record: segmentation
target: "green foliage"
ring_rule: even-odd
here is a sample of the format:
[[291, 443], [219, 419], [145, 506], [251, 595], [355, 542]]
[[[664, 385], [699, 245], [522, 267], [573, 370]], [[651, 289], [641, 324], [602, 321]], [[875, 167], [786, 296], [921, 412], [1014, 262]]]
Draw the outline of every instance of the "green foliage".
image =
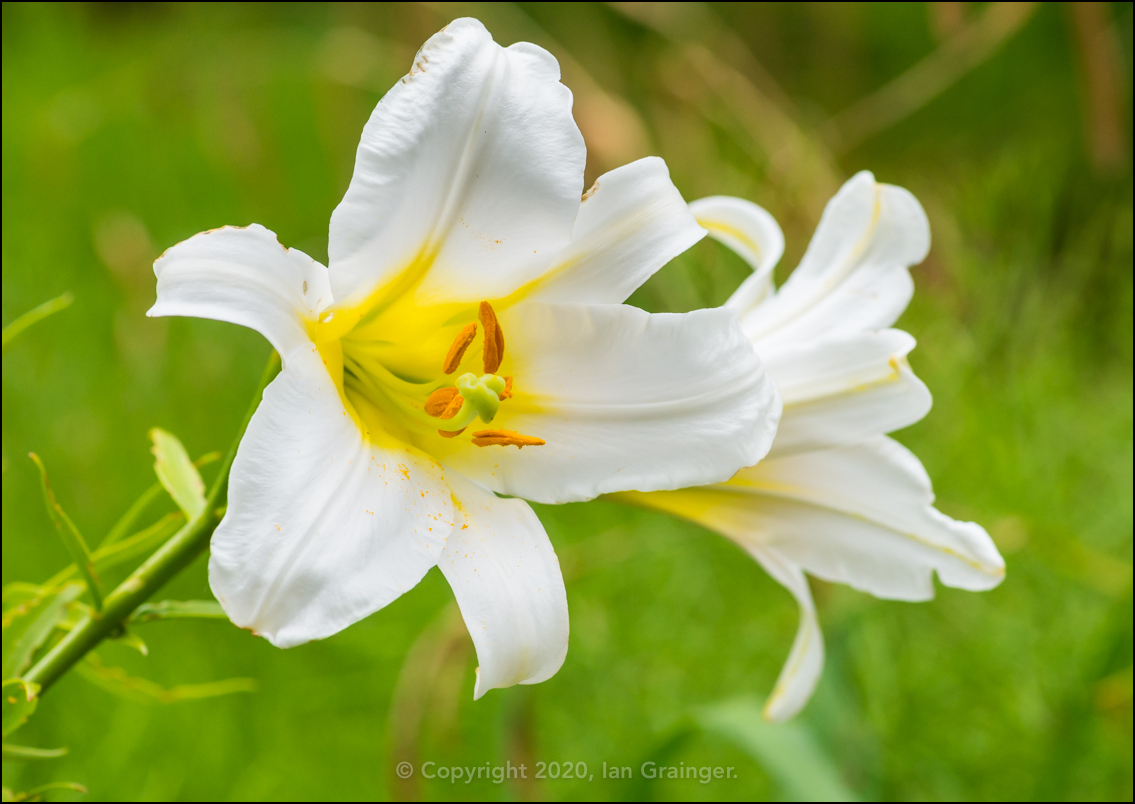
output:
[[738, 745], [774, 778], [788, 801], [853, 801], [857, 799], [841, 779], [838, 769], [807, 728], [801, 723], [771, 724], [763, 718], [761, 701], [750, 696], [700, 708], [696, 714], [696, 720], [705, 731], [718, 734]]
[[5, 739], [11, 734], [22, 726], [35, 711], [38, 701], [36, 685], [19, 679], [10, 679], [3, 682], [2, 694], [3, 698], [2, 734]]
[[[849, 151], [837, 152], [820, 133], [830, 119], [894, 80], [946, 42], [939, 4], [708, 4], [708, 29], [685, 21], [680, 28], [785, 106], [839, 180], [862, 168], [913, 191], [928, 209], [935, 245], [915, 274], [916, 298], [898, 325], [919, 338], [910, 362], [936, 396], [930, 417], [897, 435], [925, 461], [943, 511], [987, 526], [1009, 562], [1006, 583], [986, 595], [944, 589], [926, 605], [879, 601], [846, 588], [814, 583], [828, 660], [816, 697], [798, 720], [766, 735], [807, 733], [805, 755], [828, 757], [846, 788], [859, 799], [1130, 799], [1132, 790], [1132, 201], [1130, 159], [1109, 168], [1093, 156], [1093, 102], [1069, 7], [1042, 4], [1016, 34], [933, 98]], [[155, 290], [151, 261], [165, 248], [205, 228], [258, 221], [317, 259], [326, 260], [327, 221], [349, 180], [360, 131], [379, 97], [406, 71], [423, 39], [461, 12], [480, 15], [499, 41], [535, 40], [560, 56], [590, 151], [587, 178], [650, 152], [663, 156], [686, 199], [726, 192], [765, 205], [786, 229], [782, 280], [803, 253], [827, 192], [789, 146], [770, 151], [765, 112], [717, 94], [665, 35], [609, 5], [44, 5], [3, 7], [3, 315], [7, 322], [69, 287], [81, 303], [24, 335], [3, 361], [3, 608], [39, 593], [9, 582], [52, 577], [49, 588], [83, 576], [72, 560], [37, 507], [38, 476], [19, 456], [33, 449], [48, 459], [60, 498], [88, 533], [109, 533], [90, 559], [109, 585], [160, 546], [186, 519], [152, 480], [148, 433], [155, 421], [176, 431], [192, 455], [217, 446], [239, 423], [269, 347], [255, 333], [211, 321], [145, 318]], [[654, 798], [777, 798], [793, 791], [773, 745], [740, 727], [688, 728], [721, 702], [769, 692], [794, 637], [794, 602], [739, 551], [707, 531], [657, 515], [602, 503], [538, 508], [564, 567], [573, 625], [566, 665], [550, 682], [471, 698], [475, 660], [465, 631], [427, 628], [453, 599], [438, 572], [384, 611], [324, 642], [286, 651], [214, 622], [130, 623], [151, 649], [148, 658], [115, 642], [99, 649], [117, 695], [104, 695], [86, 679], [64, 678], [20, 732], [21, 742], [71, 747], [58, 761], [4, 764], [4, 790], [33, 790], [58, 775], [84, 780], [96, 798], [635, 798], [640, 779], [602, 778], [602, 764], [634, 769], [680, 728], [667, 763], [737, 767], [736, 780], [654, 782]], [[706, 241], [661, 270], [631, 301], [657, 312], [720, 304], [747, 273], [745, 265]], [[458, 784], [393, 776], [393, 756], [399, 750], [447, 765], [584, 760], [595, 779]], [[143, 675], [167, 693], [187, 678], [255, 677], [260, 691], [159, 708], [130, 681]], [[1131, 8], [1106, 6], [1119, 45], [1122, 134], [1130, 137]], [[206, 562], [201, 559], [161, 594], [188, 601], [208, 594]], [[626, 105], [609, 115], [588, 82]], [[628, 135], [614, 119], [638, 121], [640, 140]]]
[[70, 306], [74, 299], [73, 295], [68, 291], [59, 296], [49, 300], [22, 315], [3, 328], [2, 337], [2, 348], [5, 353], [8, 349], [11, 341], [27, 329], [45, 318]]
[[162, 485], [185, 515], [188, 520], [195, 519], [205, 508], [205, 484], [181, 442], [173, 435], [159, 428], [154, 428], [149, 432], [153, 444], [152, 451], [155, 457], [155, 471]]
[[8, 744], [4, 743], [3, 748], [3, 755], [4, 759], [15, 761], [30, 761], [54, 759], [64, 756], [67, 752], [67, 748], [49, 749], [44, 749]]
[[66, 606], [78, 597], [84, 590], [84, 586], [76, 583], [70, 583], [57, 588], [35, 588], [34, 596], [19, 600], [9, 609], [6, 595], [3, 619], [3, 654], [2, 677], [8, 679], [17, 677], [29, 666], [32, 656], [46, 641], [64, 617]]
[[100, 687], [125, 699], [146, 703], [155, 702], [165, 704], [216, 697], [238, 693], [256, 692], [257, 680], [249, 678], [233, 678], [198, 684], [184, 684], [165, 688], [145, 678], [133, 677], [121, 668], [105, 666], [96, 654], [90, 654], [79, 667], [79, 673]]
[[96, 609], [101, 608], [103, 596], [101, 584], [95, 572], [94, 564], [87, 544], [75, 525], [56, 500], [49, 483], [45, 466], [39, 457], [33, 452], [28, 454], [39, 470], [42, 491], [47, 511], [77, 568], [85, 580]]
[[216, 619], [228, 619], [218, 602], [205, 600], [179, 601], [166, 600], [152, 603], [146, 603], [136, 609], [131, 618], [132, 621], [140, 622], [163, 619], [193, 618]]

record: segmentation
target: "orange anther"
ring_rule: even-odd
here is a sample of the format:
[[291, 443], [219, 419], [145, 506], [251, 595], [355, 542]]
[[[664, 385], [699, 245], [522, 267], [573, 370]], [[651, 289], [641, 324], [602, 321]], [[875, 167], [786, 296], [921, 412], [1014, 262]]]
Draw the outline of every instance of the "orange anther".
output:
[[472, 444], [481, 447], [495, 445], [503, 446], [514, 445], [521, 449], [525, 446], [534, 446], [543, 445], [547, 442], [542, 439], [517, 433], [513, 431], [504, 429], [476, 431], [472, 435]]
[[427, 414], [433, 417], [441, 417], [454, 397], [459, 397], [458, 390], [454, 387], [449, 387], [445, 388], [440, 388], [431, 393], [425, 402], [424, 409]]
[[499, 399], [503, 401], [512, 397], [513, 378], [511, 375], [505, 377], [505, 387], [502, 393], [500, 394]]
[[462, 396], [458, 394], [451, 399], [444, 411], [440, 414], [439, 418], [444, 419], [450, 419], [457, 415], [463, 406], [464, 400]]
[[447, 431], [439, 429], [438, 432], [439, 435], [446, 438], [452, 438], [457, 436], [464, 432], [465, 428], [460, 429], [462, 430], [454, 431]]
[[452, 374], [459, 366], [467, 348], [475, 338], [477, 327], [476, 323], [470, 323], [464, 327], [454, 340], [446, 356], [443, 366], [443, 373]]
[[495, 374], [503, 359], [505, 343], [503, 333], [493, 309], [487, 301], [481, 301], [479, 308], [479, 317], [484, 329], [485, 337], [483, 350], [484, 374]]

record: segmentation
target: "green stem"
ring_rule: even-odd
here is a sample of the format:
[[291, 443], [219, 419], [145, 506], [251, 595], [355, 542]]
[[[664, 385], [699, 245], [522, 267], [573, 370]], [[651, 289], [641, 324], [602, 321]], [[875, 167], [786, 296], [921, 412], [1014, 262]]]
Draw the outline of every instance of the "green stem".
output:
[[263, 374], [248, 411], [210, 489], [203, 512], [185, 525], [146, 561], [105, 598], [102, 610], [81, 622], [22, 677], [41, 686], [41, 693], [101, 642], [120, 628], [134, 610], [204, 551], [221, 516], [219, 508], [225, 501], [228, 475], [240, 441], [261, 399], [263, 390], [280, 369], [279, 356], [273, 353]]

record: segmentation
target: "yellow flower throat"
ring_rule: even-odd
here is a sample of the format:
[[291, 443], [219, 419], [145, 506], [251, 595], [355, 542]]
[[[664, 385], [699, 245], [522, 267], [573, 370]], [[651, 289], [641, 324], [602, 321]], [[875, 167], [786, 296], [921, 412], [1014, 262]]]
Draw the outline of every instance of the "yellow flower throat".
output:
[[[461, 436], [477, 419], [490, 425], [502, 404], [513, 397], [513, 375], [498, 375], [505, 358], [505, 337], [492, 305], [483, 300], [476, 308], [476, 322], [470, 304], [448, 304], [422, 307], [412, 304], [406, 294], [389, 304], [366, 304], [354, 310], [329, 311], [313, 328], [312, 335], [347, 407], [365, 432], [375, 435], [385, 433], [420, 444], [435, 433], [447, 439]], [[470, 440], [474, 446], [537, 446], [546, 443], [541, 439], [502, 428], [471, 431]], [[469, 350], [481, 335], [482, 374], [467, 371], [451, 379], [461, 366], [475, 359], [476, 351]], [[457, 325], [461, 327], [455, 337], [449, 335]], [[444, 352], [444, 342], [454, 337]]]

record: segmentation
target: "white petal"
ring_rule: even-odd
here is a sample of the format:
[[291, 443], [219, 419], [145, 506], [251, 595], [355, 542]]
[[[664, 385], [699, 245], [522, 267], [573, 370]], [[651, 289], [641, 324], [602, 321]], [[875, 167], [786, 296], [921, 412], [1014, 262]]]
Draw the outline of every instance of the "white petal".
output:
[[664, 161], [657, 157], [647, 157], [600, 176], [582, 201], [569, 244], [554, 261], [546, 273], [520, 291], [526, 299], [551, 302], [620, 303], [665, 264], [700, 240], [706, 233], [697, 223], [671, 179]]
[[546, 444], [517, 450], [513, 447], [474, 447], [464, 438], [433, 438], [427, 449], [441, 460], [495, 491], [540, 502], [578, 501], [615, 491], [671, 489], [728, 479], [738, 468], [756, 463], [768, 450], [780, 415], [780, 399], [731, 312], [723, 309], [652, 315], [630, 306], [522, 303], [505, 311], [500, 318], [509, 343], [501, 373], [515, 375], [514, 398], [503, 403], [491, 426], [545, 439]]
[[557, 557], [543, 527], [531, 508], [521, 500], [497, 498], [493, 493], [451, 471], [447, 477], [455, 503], [455, 524], [444, 552], [438, 564], [454, 592], [463, 617], [476, 648], [479, 663], [474, 698], [481, 698], [489, 689], [542, 682], [556, 673], [563, 663], [568, 647], [569, 625], [566, 593]]
[[809, 657], [806, 631], [815, 627], [810, 601], [806, 605], [796, 567], [830, 581], [844, 583], [882, 598], [923, 601], [932, 597], [934, 572], [944, 585], [974, 591], [993, 589], [1004, 577], [1004, 563], [987, 533], [976, 523], [955, 521], [934, 509], [930, 481], [916, 457], [892, 439], [881, 436], [857, 445], [769, 459], [742, 471], [726, 484], [646, 494], [634, 493], [616, 495], [618, 500], [675, 514], [729, 537], [753, 555], [780, 582], [796, 596], [801, 608], [801, 630], [777, 687], [785, 683], [782, 700], [775, 694], [766, 713], [772, 718], [791, 716], [806, 700], [814, 684], [812, 669], [818, 674], [823, 655]]
[[917, 458], [894, 440], [880, 436], [860, 444], [770, 459], [740, 472], [726, 484], [667, 494], [638, 496], [637, 501], [676, 513], [711, 528], [746, 546], [771, 548], [811, 573], [888, 599], [923, 600], [933, 596], [932, 572], [936, 572], [944, 585], [976, 591], [993, 588], [1003, 579], [1004, 563], [986, 532], [977, 524], [952, 520], [934, 509], [930, 482]]
[[784, 411], [770, 457], [812, 449], [854, 443], [879, 434], [894, 431], [920, 420], [931, 408], [930, 392], [911, 370], [905, 358], [916, 343], [909, 334], [896, 330], [884, 330], [809, 342], [798, 345], [769, 347], [761, 351], [765, 368], [779, 388], [784, 404]]
[[626, 495], [626, 500], [675, 513], [728, 536], [747, 548], [773, 549], [811, 573], [830, 581], [841, 582], [883, 598], [922, 600], [933, 596], [932, 575], [935, 571], [944, 585], [975, 591], [991, 589], [1003, 580], [1004, 562], [986, 532], [976, 523], [955, 521], [934, 509], [930, 481], [916, 457], [892, 439], [880, 436], [860, 444], [770, 459], [738, 473], [728, 484], [648, 495]]
[[225, 321], [252, 328], [264, 335], [282, 356], [309, 341], [304, 322], [312, 321], [332, 300], [326, 268], [301, 252], [281, 246], [274, 233], [256, 223], [246, 228], [225, 227], [198, 234], [168, 249], [153, 265], [157, 280], [157, 299], [148, 316], [190, 316]]
[[877, 184], [869, 172], [861, 172], [851, 179], [829, 203], [802, 262], [776, 294], [743, 317], [742, 326], [760, 350], [771, 344], [797, 343], [821, 337], [845, 335], [890, 326], [907, 306], [914, 288], [907, 269], [925, 258], [929, 247], [929, 224], [918, 201], [903, 188]]
[[452, 525], [452, 502], [439, 467], [420, 453], [375, 433], [366, 439], [345, 408], [318, 354], [308, 346], [289, 355], [283, 372], [269, 385], [241, 443], [230, 476], [227, 512], [212, 537], [209, 573], [211, 588], [234, 623], [262, 635], [281, 648], [329, 636], [390, 603], [417, 583], [439, 558]]
[[824, 661], [823, 639], [809, 585], [800, 567], [787, 560], [773, 549], [749, 547], [749, 551], [768, 573], [788, 590], [797, 601], [800, 617], [798, 629], [788, 658], [764, 707], [764, 716], [772, 722], [783, 722], [796, 715], [809, 700], [820, 678]]
[[502, 49], [476, 19], [458, 19], [429, 39], [418, 53], [413, 69], [379, 102], [363, 132], [351, 185], [331, 220], [329, 248], [332, 287], [339, 303], [352, 304], [412, 266], [428, 272], [418, 293], [419, 301], [472, 300], [502, 297], [541, 273], [568, 241], [579, 204], [585, 158], [583, 139], [571, 115], [571, 92], [559, 82], [559, 63], [545, 50], [524, 42]]
[[773, 217], [761, 207], [747, 200], [728, 196], [712, 196], [690, 203], [690, 209], [699, 224], [707, 229], [711, 237], [730, 248], [749, 264], [753, 272], [724, 304], [742, 316], [770, 295], [773, 291], [773, 271], [784, 251], [783, 233]]
[[955, 521], [934, 509], [931, 482], [917, 458], [908, 449], [883, 435], [859, 444], [773, 459], [739, 473], [729, 485], [781, 498], [784, 506], [778, 526], [758, 537], [812, 573], [829, 580], [842, 582], [880, 597], [914, 600], [932, 598], [931, 571], [936, 571], [943, 585], [975, 591], [991, 589], [1003, 580], [1004, 562], [985, 530], [975, 523]]

